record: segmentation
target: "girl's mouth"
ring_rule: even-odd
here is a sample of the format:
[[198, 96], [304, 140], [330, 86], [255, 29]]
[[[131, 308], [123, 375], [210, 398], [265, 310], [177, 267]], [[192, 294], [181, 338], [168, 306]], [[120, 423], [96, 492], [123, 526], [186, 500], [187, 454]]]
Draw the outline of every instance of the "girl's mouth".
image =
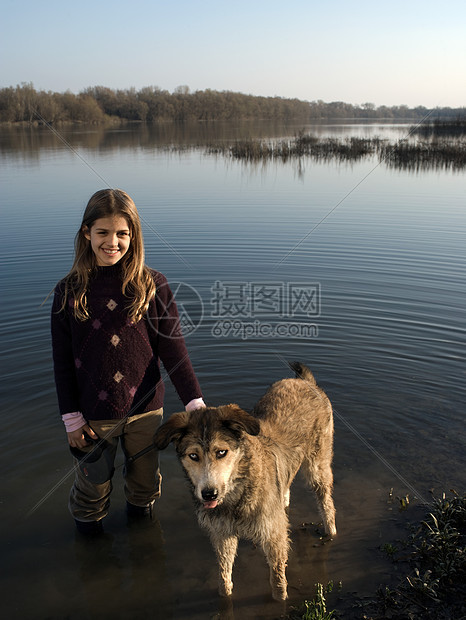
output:
[[107, 255], [112, 256], [118, 253], [120, 251], [117, 249], [108, 249], [102, 248], [102, 249]]

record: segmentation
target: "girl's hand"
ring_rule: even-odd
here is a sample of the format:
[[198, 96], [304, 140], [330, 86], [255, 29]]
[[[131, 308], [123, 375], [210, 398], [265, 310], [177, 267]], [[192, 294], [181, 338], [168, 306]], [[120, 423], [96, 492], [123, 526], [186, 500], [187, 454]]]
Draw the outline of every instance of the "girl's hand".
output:
[[80, 428], [80, 429], [67, 433], [68, 441], [69, 445], [72, 447], [81, 449], [89, 445], [87, 441], [84, 436], [84, 431], [92, 438], [97, 440], [98, 437], [87, 423]]

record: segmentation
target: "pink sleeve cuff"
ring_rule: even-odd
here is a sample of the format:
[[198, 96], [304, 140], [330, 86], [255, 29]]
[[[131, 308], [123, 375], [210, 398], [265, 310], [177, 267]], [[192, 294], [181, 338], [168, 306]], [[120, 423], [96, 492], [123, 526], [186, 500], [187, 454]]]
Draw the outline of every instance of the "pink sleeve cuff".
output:
[[196, 409], [206, 407], [206, 406], [202, 398], [197, 398], [192, 400], [186, 404], [185, 409], [188, 413]]
[[66, 432], [72, 432], [80, 429], [87, 423], [83, 416], [81, 412], [73, 412], [62, 415], [62, 419], [65, 425]]

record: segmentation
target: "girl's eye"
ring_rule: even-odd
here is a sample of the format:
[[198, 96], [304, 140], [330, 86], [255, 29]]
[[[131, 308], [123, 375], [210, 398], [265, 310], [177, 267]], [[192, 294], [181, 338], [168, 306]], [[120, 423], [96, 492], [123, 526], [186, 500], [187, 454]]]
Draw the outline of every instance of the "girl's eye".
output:
[[188, 456], [191, 460], [195, 461], [199, 461], [199, 456], [195, 453], [192, 453], [188, 454]]
[[226, 450], [219, 450], [218, 452], [217, 450], [216, 457], [217, 459], [221, 459], [225, 457], [228, 451]]

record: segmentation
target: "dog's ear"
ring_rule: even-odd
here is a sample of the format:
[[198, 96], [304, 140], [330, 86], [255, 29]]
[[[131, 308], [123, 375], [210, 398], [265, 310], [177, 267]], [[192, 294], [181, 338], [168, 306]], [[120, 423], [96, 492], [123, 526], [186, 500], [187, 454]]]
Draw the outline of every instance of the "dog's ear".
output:
[[260, 431], [260, 421], [242, 409], [236, 404], [230, 404], [220, 407], [222, 423], [235, 433], [241, 432], [245, 432], [250, 435], [258, 435]]
[[179, 440], [183, 435], [188, 425], [189, 417], [189, 413], [184, 411], [178, 413], [172, 414], [169, 419], [158, 428], [153, 439], [153, 443], [158, 450], [164, 450], [169, 444], [171, 442]]

